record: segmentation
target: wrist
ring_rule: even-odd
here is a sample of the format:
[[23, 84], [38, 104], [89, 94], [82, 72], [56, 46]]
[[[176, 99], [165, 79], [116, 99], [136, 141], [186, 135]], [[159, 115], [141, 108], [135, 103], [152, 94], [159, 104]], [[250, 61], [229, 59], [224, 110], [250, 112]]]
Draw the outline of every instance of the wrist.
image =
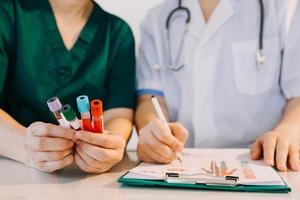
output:
[[[146, 116], [148, 117], [144, 119], [143, 122], [143, 123], [138, 124], [136, 123], [135, 125], [138, 135], [140, 131], [148, 125], [154, 121], [159, 120], [160, 122], [160, 118], [155, 114], [157, 113], [153, 113], [153, 114]], [[169, 123], [168, 119], [167, 122]]]
[[121, 139], [122, 140], [127, 144], [128, 141], [130, 137], [130, 134], [115, 133], [110, 133], [113, 135], [119, 136]]
[[27, 165], [29, 164], [29, 159], [27, 143], [26, 140], [27, 142], [26, 136], [27, 138], [27, 128], [25, 128], [21, 130], [20, 131], [18, 144], [16, 144], [20, 147], [15, 149], [17, 149], [17, 160]]
[[274, 129], [274, 131], [276, 131], [288, 133], [298, 133], [300, 132], [300, 128], [299, 124], [283, 123], [281, 123], [277, 125]]
[[7, 142], [3, 147], [3, 156], [17, 161], [22, 163], [27, 164], [27, 158], [26, 139], [26, 130], [28, 130], [24, 127], [17, 128], [12, 130], [11, 130], [9, 138], [8, 136], [7, 138]]

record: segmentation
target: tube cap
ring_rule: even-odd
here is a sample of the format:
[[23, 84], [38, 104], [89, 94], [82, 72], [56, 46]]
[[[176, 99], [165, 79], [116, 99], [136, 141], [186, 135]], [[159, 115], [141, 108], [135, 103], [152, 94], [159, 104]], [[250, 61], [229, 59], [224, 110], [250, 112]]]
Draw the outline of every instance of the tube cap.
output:
[[72, 105], [67, 104], [63, 106], [61, 110], [62, 114], [63, 114], [67, 121], [72, 121], [77, 117], [75, 112], [71, 106]]
[[102, 101], [97, 99], [95, 101], [94, 99], [91, 103], [91, 111], [93, 116], [102, 116], [103, 114], [103, 110]]
[[88, 96], [84, 95], [77, 97], [77, 103], [78, 111], [81, 113], [89, 112], [90, 111], [90, 107], [89, 100]]
[[54, 98], [50, 98], [47, 102], [47, 104], [51, 112], [56, 112], [61, 110], [62, 106], [62, 105], [58, 97], [52, 97]]

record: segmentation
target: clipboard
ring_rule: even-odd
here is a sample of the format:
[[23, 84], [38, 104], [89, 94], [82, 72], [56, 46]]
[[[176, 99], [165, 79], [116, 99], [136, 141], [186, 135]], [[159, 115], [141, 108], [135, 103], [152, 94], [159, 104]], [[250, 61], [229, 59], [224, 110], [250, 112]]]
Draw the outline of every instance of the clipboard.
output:
[[130, 178], [125, 177], [131, 172], [128, 172], [118, 179], [118, 182], [125, 185], [136, 187], [155, 187], [176, 188], [180, 188], [202, 190], [210, 190], [223, 191], [246, 192], [269, 193], [287, 193], [291, 192], [291, 188], [283, 181], [285, 185], [248, 185], [238, 184], [239, 177], [231, 176], [224, 177], [216, 179], [196, 179], [189, 177], [183, 177], [178, 174], [174, 173], [166, 173], [165, 179], [161, 180], [140, 179]]
[[224, 152], [218, 156], [217, 150], [209, 150], [185, 149], [182, 153], [182, 162], [175, 160], [168, 164], [155, 164], [142, 162], [130, 170], [118, 179], [118, 182], [125, 185], [137, 187], [155, 187], [178, 188], [201, 190], [212, 190], [223, 191], [244, 192], [271, 193], [287, 193], [291, 192], [291, 189], [274, 168], [267, 166], [261, 161], [254, 161], [247, 159], [231, 159], [229, 150]]

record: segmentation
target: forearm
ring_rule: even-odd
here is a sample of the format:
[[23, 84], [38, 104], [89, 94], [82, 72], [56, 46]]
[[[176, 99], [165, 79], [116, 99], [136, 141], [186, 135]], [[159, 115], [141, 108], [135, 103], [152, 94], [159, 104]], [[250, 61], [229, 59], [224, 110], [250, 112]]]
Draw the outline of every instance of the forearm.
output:
[[14, 119], [1, 109], [0, 110], [0, 155], [5, 157], [19, 161], [24, 163], [26, 162], [25, 149], [25, 145], [24, 143], [26, 135], [26, 128], [21, 125], [17, 122]]
[[133, 110], [128, 109], [124, 108], [119, 108], [117, 109], [113, 109], [105, 112], [104, 115], [104, 129], [118, 135], [122, 136], [126, 141], [126, 143], [129, 139], [131, 135], [133, 126]]
[[129, 139], [131, 135], [133, 124], [132, 126], [132, 121], [129, 120], [125, 118], [115, 118], [106, 122], [104, 126], [105, 128], [105, 130], [107, 130], [115, 134], [117, 134], [123, 137], [126, 141], [126, 143]]
[[[147, 96], [143, 96], [138, 99], [138, 105], [135, 117], [135, 124], [137, 128], [138, 131], [148, 124], [150, 121], [158, 117], [157, 116], [157, 115], [152, 104], [151, 97], [150, 95], [145, 95]], [[169, 116], [167, 110], [167, 106], [165, 101], [163, 97], [157, 97], [158, 100], [162, 109], [167, 120], [168, 122], [169, 120]]]
[[300, 134], [300, 98], [296, 98], [294, 99], [293, 99], [288, 102], [286, 107], [282, 118], [280, 122], [275, 128], [275, 130], [287, 130], [290, 132], [296, 132]]

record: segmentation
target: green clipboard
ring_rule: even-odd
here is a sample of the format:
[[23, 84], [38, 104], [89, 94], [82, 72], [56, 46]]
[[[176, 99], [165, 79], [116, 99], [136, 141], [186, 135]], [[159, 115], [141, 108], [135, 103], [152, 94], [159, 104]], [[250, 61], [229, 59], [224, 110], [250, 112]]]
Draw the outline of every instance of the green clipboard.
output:
[[128, 172], [118, 179], [118, 182], [125, 185], [139, 187], [156, 187], [177, 188], [195, 189], [202, 190], [212, 190], [225, 191], [246, 192], [268, 193], [287, 193], [291, 192], [291, 188], [284, 182], [286, 184], [282, 185], [261, 185], [257, 186], [253, 185], [242, 185], [238, 184], [234, 186], [218, 185], [198, 184], [174, 183], [170, 183], [163, 180], [150, 180], [140, 179], [128, 178], [124, 177], [130, 172]]

